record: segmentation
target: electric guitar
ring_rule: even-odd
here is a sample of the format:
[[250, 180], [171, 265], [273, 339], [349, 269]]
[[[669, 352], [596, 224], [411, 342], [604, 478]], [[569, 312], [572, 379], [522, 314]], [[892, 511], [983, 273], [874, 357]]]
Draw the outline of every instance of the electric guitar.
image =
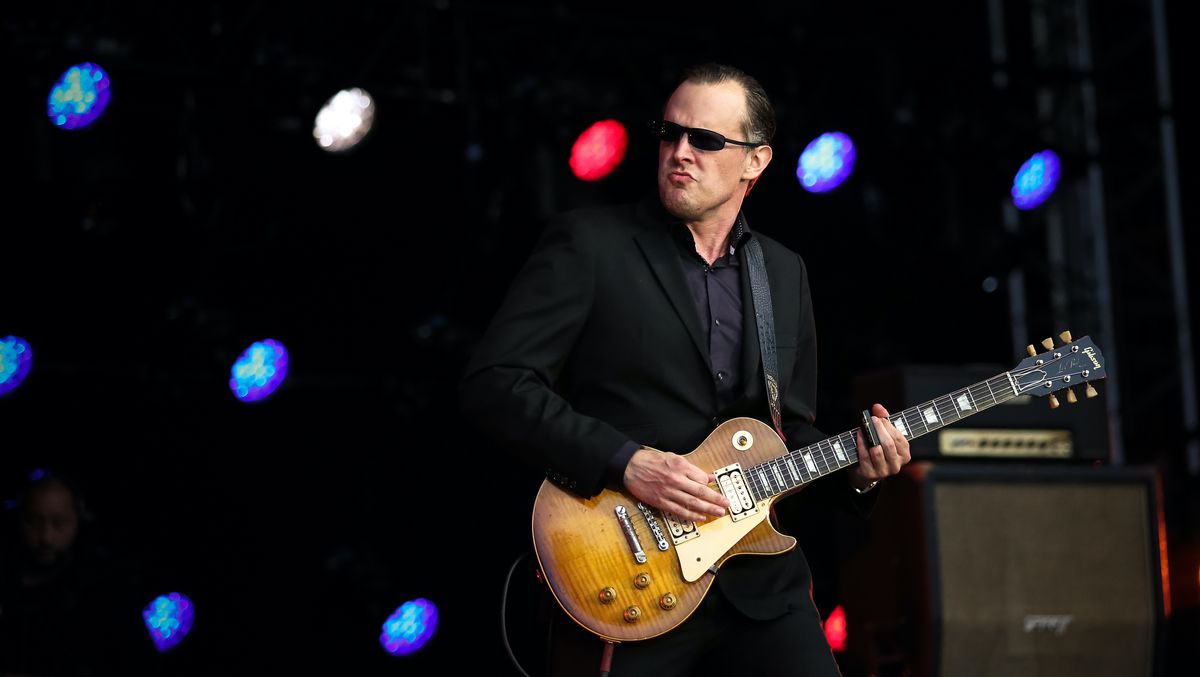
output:
[[[716, 477], [716, 487], [731, 503], [726, 515], [697, 524], [648, 506], [623, 491], [607, 490], [585, 499], [544, 480], [537, 495], [532, 518], [534, 549], [543, 575], [560, 607], [587, 631], [612, 642], [639, 641], [667, 633], [689, 618], [708, 593], [719, 567], [734, 555], [776, 555], [795, 548], [797, 540], [776, 530], [768, 518], [772, 503], [802, 489], [809, 482], [858, 462], [854, 429], [800, 449], [789, 450], [771, 427], [753, 418], [734, 418], [718, 426], [686, 459]], [[1068, 388], [1067, 402], [1076, 402], [1071, 386], [1085, 383], [1087, 398], [1097, 394], [1090, 382], [1105, 377], [1103, 356], [1087, 336], [1074, 341], [1066, 331], [1058, 348], [1046, 338], [1042, 354], [1029, 345], [1029, 357], [1007, 372], [889, 416], [893, 425], [910, 440], [1019, 396], [1049, 396], [1052, 408], [1059, 405], [1053, 393]]]

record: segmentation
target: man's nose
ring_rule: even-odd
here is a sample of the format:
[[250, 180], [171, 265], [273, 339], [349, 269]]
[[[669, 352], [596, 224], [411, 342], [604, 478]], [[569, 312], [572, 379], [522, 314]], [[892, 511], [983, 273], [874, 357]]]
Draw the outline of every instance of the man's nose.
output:
[[672, 143], [672, 154], [676, 157], [691, 157], [694, 151], [688, 140], [688, 136], [686, 132], [681, 132], [678, 138]]

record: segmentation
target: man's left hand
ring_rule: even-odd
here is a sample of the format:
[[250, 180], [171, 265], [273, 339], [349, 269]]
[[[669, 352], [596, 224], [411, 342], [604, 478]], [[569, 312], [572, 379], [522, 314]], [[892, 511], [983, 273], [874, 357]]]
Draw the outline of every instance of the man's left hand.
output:
[[866, 449], [861, 430], [856, 433], [859, 462], [850, 470], [850, 482], [856, 489], [865, 490], [881, 479], [897, 474], [911, 459], [908, 439], [891, 423], [888, 411], [879, 403], [872, 405], [871, 417], [881, 443], [877, 446]]

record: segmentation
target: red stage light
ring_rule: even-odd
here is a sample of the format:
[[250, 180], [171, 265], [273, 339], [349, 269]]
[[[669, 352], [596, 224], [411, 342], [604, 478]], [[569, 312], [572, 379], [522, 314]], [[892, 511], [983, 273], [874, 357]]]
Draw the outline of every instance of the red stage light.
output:
[[584, 181], [594, 181], [603, 178], [612, 172], [622, 161], [628, 144], [628, 137], [625, 127], [619, 122], [611, 119], [594, 123], [577, 138], [571, 152], [570, 165], [575, 176]]
[[824, 623], [824, 630], [827, 641], [833, 652], [844, 652], [846, 648], [847, 633], [847, 629], [844, 609], [839, 604], [831, 613]]

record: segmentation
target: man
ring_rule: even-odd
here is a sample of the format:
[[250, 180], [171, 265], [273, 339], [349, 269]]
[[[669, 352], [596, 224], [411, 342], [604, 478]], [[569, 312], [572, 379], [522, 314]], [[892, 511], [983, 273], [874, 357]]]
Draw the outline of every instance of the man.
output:
[[[772, 159], [773, 110], [759, 83], [736, 68], [709, 64], [688, 70], [654, 127], [659, 138], [658, 199], [635, 205], [570, 212], [551, 225], [516, 280], [466, 370], [461, 387], [463, 410], [486, 432], [506, 444], [556, 484], [586, 498], [608, 486], [621, 487], [646, 504], [696, 522], [724, 515], [729, 502], [710, 486], [715, 476], [679, 455], [692, 451], [720, 422], [741, 415], [770, 421], [746, 253], [751, 237], [761, 244], [772, 301], [782, 427], [791, 450], [825, 437], [813, 427], [816, 380], [815, 332], [805, 268], [798, 255], [750, 229], [741, 213], [743, 201]], [[612, 656], [612, 675], [779, 674], [838, 675], [810, 594], [811, 575], [799, 549], [782, 555], [734, 557], [719, 569], [715, 588], [687, 621], [663, 636], [620, 645]], [[862, 510], [875, 498], [869, 489], [909, 460], [908, 442], [891, 424], [882, 405], [872, 411], [883, 444], [868, 450], [859, 442], [859, 464], [816, 482], [800, 495]], [[602, 642], [563, 617], [555, 626], [550, 658], [551, 674], [589, 674], [600, 668]]]
[[127, 576], [113, 565], [109, 554], [87, 539], [84, 503], [73, 482], [41, 470], [35, 472], [17, 504], [15, 543], [9, 543], [13, 535], [3, 533], [4, 547], [0, 548], [0, 675], [60, 675], [139, 674], [148, 667], [150, 652], [139, 614], [141, 600]]

